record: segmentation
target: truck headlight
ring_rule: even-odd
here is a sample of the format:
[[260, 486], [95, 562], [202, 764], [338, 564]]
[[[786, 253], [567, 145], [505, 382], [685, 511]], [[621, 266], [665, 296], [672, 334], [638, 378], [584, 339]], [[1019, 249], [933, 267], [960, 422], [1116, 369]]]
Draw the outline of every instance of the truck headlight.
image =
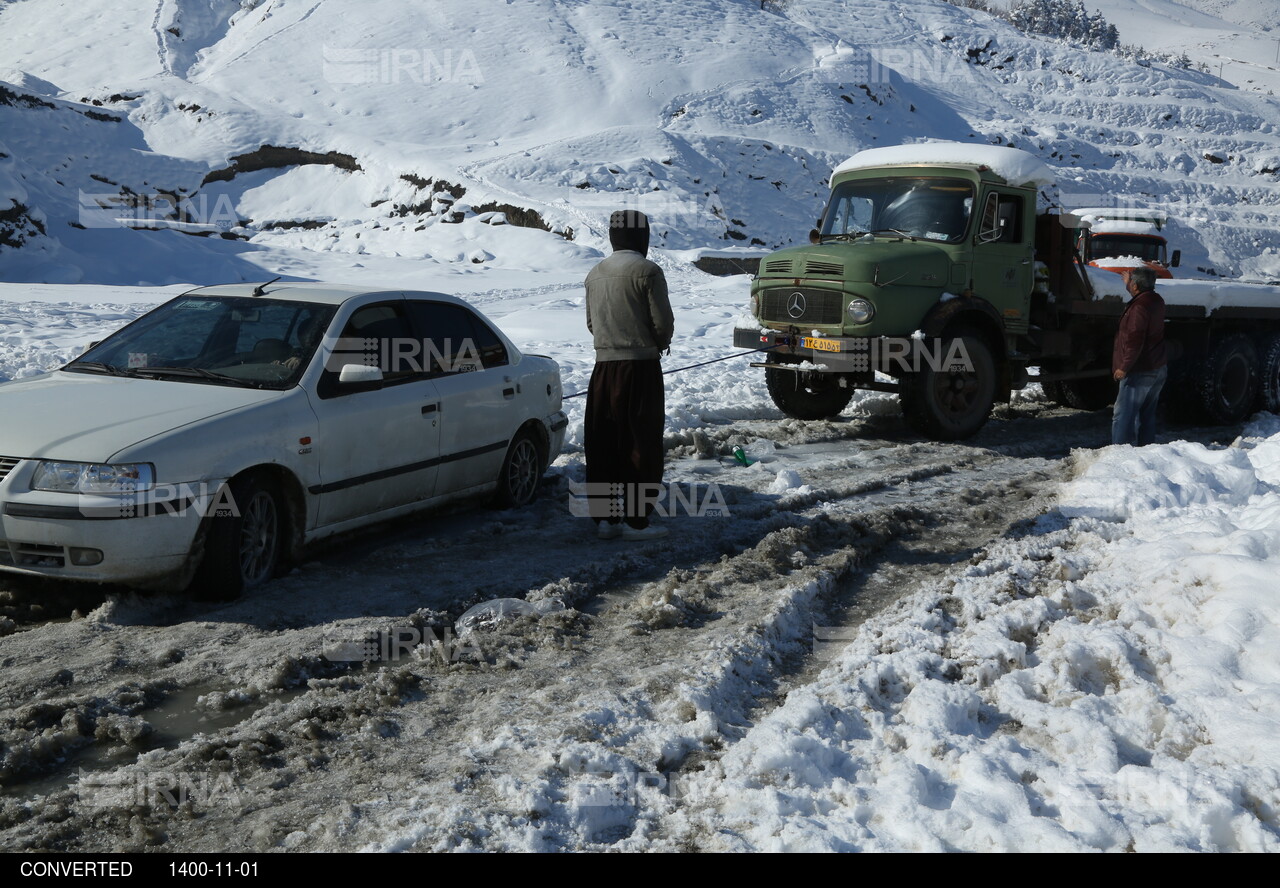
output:
[[30, 486], [34, 490], [85, 494], [130, 494], [150, 490], [154, 485], [154, 467], [150, 464], [92, 464], [65, 462], [41, 461], [36, 467]]
[[865, 324], [870, 322], [875, 314], [875, 308], [871, 303], [864, 299], [859, 298], [850, 302], [847, 308], [847, 311], [850, 321], [855, 324]]

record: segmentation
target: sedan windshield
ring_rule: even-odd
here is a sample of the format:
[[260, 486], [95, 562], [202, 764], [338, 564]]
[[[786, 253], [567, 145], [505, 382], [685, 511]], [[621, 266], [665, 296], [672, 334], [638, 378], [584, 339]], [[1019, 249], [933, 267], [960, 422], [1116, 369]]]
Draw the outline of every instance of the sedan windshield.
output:
[[157, 308], [95, 346], [62, 369], [67, 371], [130, 376], [198, 383], [281, 389], [294, 385], [312, 357], [335, 312], [334, 306], [250, 297], [233, 298], [198, 296], [183, 296]]
[[837, 186], [829, 203], [821, 231], [822, 238], [845, 238], [875, 233], [905, 236], [956, 243], [964, 239], [972, 211], [974, 188], [969, 182], [957, 179], [910, 177], [897, 177], [848, 181]]

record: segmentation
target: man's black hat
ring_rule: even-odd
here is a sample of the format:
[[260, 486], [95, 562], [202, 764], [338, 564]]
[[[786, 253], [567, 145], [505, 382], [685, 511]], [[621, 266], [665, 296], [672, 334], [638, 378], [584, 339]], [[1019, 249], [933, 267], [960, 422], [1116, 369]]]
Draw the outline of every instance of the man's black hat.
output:
[[638, 210], [620, 210], [612, 213], [610, 220], [610, 242], [614, 250], [633, 250], [643, 255], [647, 254], [650, 234], [648, 217]]

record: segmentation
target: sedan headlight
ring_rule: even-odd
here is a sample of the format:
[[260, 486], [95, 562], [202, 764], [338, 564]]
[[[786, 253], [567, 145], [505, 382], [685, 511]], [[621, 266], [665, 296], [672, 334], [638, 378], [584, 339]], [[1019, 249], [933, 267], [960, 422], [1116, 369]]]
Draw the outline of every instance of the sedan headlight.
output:
[[42, 461], [36, 467], [30, 486], [34, 490], [83, 494], [130, 494], [150, 490], [154, 485], [154, 467], [150, 464], [94, 464]]
[[851, 301], [848, 306], [847, 310], [850, 321], [856, 324], [865, 324], [870, 322], [875, 314], [875, 308], [869, 301], [861, 298]]

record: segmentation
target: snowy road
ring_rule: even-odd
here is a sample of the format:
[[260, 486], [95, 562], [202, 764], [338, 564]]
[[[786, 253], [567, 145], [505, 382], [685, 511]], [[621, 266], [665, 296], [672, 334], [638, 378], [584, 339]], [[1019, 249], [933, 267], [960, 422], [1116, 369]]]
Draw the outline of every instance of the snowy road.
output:
[[[668, 482], [720, 486], [729, 516], [673, 516], [668, 540], [640, 545], [599, 541], [569, 511], [568, 480], [581, 477], [581, 454], [563, 456], [536, 504], [525, 512], [469, 511], [396, 525], [332, 551], [241, 601], [219, 606], [119, 593], [95, 603], [79, 588], [0, 580], [6, 610], [20, 621], [0, 645], [7, 682], [0, 694], [0, 846], [97, 851], [161, 846], [166, 850], [680, 848], [753, 847], [740, 828], [723, 829], [725, 759], [786, 701], [805, 696], [864, 624], [909, 599], [947, 588], [959, 571], [988, 561], [993, 547], [1032, 545], [1057, 483], [1070, 476], [1070, 449], [1104, 444], [1107, 417], [1051, 408], [1031, 397], [1007, 407], [976, 439], [959, 445], [918, 442], [889, 410], [827, 423], [743, 419], [703, 429], [719, 454], [742, 444], [761, 461], [747, 469], [726, 458], [698, 459], [679, 434], [669, 438]], [[502, 597], [561, 600], [569, 609], [456, 638], [451, 624], [472, 603]], [[328, 662], [323, 651], [396, 629], [427, 644], [366, 666]]]

